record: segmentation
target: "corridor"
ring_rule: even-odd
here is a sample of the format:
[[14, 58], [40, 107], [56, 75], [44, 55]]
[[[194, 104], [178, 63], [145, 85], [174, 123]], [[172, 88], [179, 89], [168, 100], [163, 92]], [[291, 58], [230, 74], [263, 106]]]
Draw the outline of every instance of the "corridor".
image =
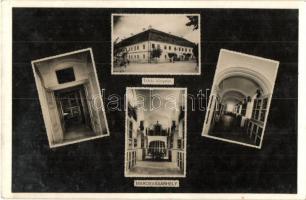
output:
[[212, 131], [211, 136], [213, 136], [235, 141], [250, 144], [254, 144], [254, 143], [250, 138], [247, 133], [246, 130], [241, 127], [240, 126], [240, 121], [234, 114], [228, 113], [230, 114], [225, 114], [221, 117], [219, 122], [216, 123]]
[[95, 135], [91, 128], [83, 124], [80, 124], [75, 126], [67, 128], [66, 132], [64, 134], [64, 142], [71, 142], [71, 141], [84, 139], [86, 138], [95, 136]]
[[138, 176], [147, 175], [147, 176], [151, 174], [157, 176], [161, 175], [161, 176], [165, 175], [169, 176], [176, 175], [181, 175], [181, 171], [180, 170], [176, 165], [176, 164], [172, 162], [162, 161], [159, 162], [155, 161], [137, 161], [136, 165], [128, 172], [128, 174], [133, 176], [134, 175]]

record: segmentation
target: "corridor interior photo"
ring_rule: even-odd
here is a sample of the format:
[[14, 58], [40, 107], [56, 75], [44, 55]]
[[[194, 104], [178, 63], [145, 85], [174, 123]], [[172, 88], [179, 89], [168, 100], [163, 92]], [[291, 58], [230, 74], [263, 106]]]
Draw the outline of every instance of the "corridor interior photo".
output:
[[50, 147], [55, 147], [96, 138], [108, 135], [106, 119], [104, 112], [101, 108], [96, 106], [98, 102], [102, 103], [100, 88], [97, 77], [91, 54], [91, 49], [86, 49], [78, 51], [38, 60], [32, 62], [35, 79], [45, 124]]
[[127, 88], [127, 101], [125, 147], [125, 177], [185, 177], [186, 155], [186, 119], [185, 106], [186, 89], [172, 88]]
[[271, 60], [222, 49], [221, 49], [215, 75], [214, 82], [211, 92], [202, 135], [208, 137], [245, 145], [253, 147], [261, 148], [273, 90], [279, 63], [278, 61]]

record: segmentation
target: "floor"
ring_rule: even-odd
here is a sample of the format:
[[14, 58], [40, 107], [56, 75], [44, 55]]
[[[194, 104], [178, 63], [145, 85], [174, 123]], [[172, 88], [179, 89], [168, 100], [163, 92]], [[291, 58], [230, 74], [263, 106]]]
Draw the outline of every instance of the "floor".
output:
[[93, 131], [87, 126], [83, 124], [79, 124], [69, 128], [67, 128], [65, 133], [64, 134], [64, 142], [68, 142], [72, 141], [79, 140], [86, 138], [95, 136]]
[[165, 161], [159, 161], [161, 162], [155, 161], [137, 161], [135, 167], [132, 168], [128, 173], [128, 175], [142, 176], [143, 175], [165, 175], [170, 176], [181, 175], [183, 174], [176, 165], [176, 163], [169, 162]]
[[249, 137], [249, 135], [247, 135], [246, 130], [240, 127], [240, 123], [239, 122], [234, 116], [229, 114], [226, 114], [221, 117], [220, 121], [215, 124], [215, 126], [209, 135], [222, 138], [240, 142], [250, 144], [254, 144], [254, 143]]
[[118, 67], [114, 68], [114, 72], [118, 72], [127, 73], [125, 72], [132, 73], [165, 73], [163, 74], [172, 73], [197, 73], [199, 70], [195, 62], [187, 61], [176, 61], [178, 62], [170, 63], [130, 63], [126, 68], [122, 67]]

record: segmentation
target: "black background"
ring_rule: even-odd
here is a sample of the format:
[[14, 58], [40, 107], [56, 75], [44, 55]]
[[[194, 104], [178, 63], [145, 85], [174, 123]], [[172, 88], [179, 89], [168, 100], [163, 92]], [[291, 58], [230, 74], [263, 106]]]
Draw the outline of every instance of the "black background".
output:
[[[77, 9], [13, 8], [13, 117], [12, 192], [193, 192], [274, 193], [297, 193], [297, 113], [298, 37], [298, 10], [212, 9]], [[278, 73], [262, 148], [261, 150], [201, 137], [201, 134], [205, 112], [201, 111], [191, 112], [188, 105], [187, 128], [187, 178], [180, 178], [180, 188], [133, 188], [133, 178], [124, 178], [124, 125], [125, 115], [123, 111], [106, 112], [111, 136], [99, 139], [52, 149], [49, 148], [48, 142], [31, 65], [32, 60], [76, 50], [91, 47], [94, 55], [100, 86], [105, 89], [106, 96], [115, 93], [123, 96], [126, 86], [141, 86], [141, 76], [111, 75], [111, 13], [136, 13], [201, 13], [201, 50], [202, 72], [201, 76], [165, 76], [175, 78], [175, 87], [188, 87], [188, 93], [195, 95], [201, 90], [210, 89], [220, 48], [238, 51], [281, 61]], [[167, 23], [167, 19], [161, 19], [160, 23]]]

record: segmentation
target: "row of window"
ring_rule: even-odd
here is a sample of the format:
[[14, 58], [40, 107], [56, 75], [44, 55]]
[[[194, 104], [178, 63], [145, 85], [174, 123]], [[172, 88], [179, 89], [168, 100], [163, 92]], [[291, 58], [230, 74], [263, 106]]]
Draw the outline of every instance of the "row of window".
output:
[[253, 108], [252, 113], [252, 119], [254, 119], [258, 121], [264, 122], [265, 120], [267, 106], [268, 100], [267, 96], [266, 98], [258, 98], [254, 100]]
[[[174, 51], [185, 52], [190, 52], [191, 54], [191, 48], [181, 47], [174, 46], [174, 48], [173, 46]], [[134, 45], [136, 46], [132, 46], [127, 48], [129, 52], [130, 51], [135, 51], [140, 49], [139, 45]], [[153, 50], [154, 49], [157, 47], [157, 48], [161, 48], [160, 44], [156, 44], [152, 43], [151, 45]], [[163, 47], [165, 50], [169, 49], [167, 50], [172, 50], [172, 46], [170, 45], [164, 45]], [[146, 45], [144, 43], [142, 46], [143, 51], [144, 50], [146, 49]]]
[[131, 152], [127, 152], [126, 156], [127, 160], [126, 166], [127, 170], [129, 170], [135, 166], [136, 164], [136, 151], [129, 151]]
[[177, 152], [177, 165], [182, 172], [184, 169], [184, 153], [182, 152]]
[[262, 126], [254, 122], [250, 121], [248, 121], [247, 128], [247, 133], [252, 141], [254, 141], [255, 145], [260, 145], [261, 140], [262, 136], [263, 130]]
[[[174, 51], [187, 52], [191, 52], [191, 49], [189, 48], [177, 47], [175, 46], [173, 47]], [[164, 45], [164, 48], [165, 50], [169, 49], [167, 50], [172, 50], [172, 46], [168, 45], [170, 46]], [[152, 44], [152, 48], [154, 49], [155, 48], [155, 44]], [[157, 44], [157, 48], [160, 48], [160, 46], [161, 45]]]
[[[126, 48], [129, 50], [127, 51], [134, 51], [139, 50], [139, 45], [136, 45], [134, 46]], [[143, 49], [144, 51], [146, 46], [144, 43], [143, 45]]]
[[[128, 59], [140, 59], [141, 57], [141, 55], [135, 54], [133, 55], [129, 54], [128, 57]], [[146, 55], [144, 53], [142, 56], [142, 59], [146, 59]]]

